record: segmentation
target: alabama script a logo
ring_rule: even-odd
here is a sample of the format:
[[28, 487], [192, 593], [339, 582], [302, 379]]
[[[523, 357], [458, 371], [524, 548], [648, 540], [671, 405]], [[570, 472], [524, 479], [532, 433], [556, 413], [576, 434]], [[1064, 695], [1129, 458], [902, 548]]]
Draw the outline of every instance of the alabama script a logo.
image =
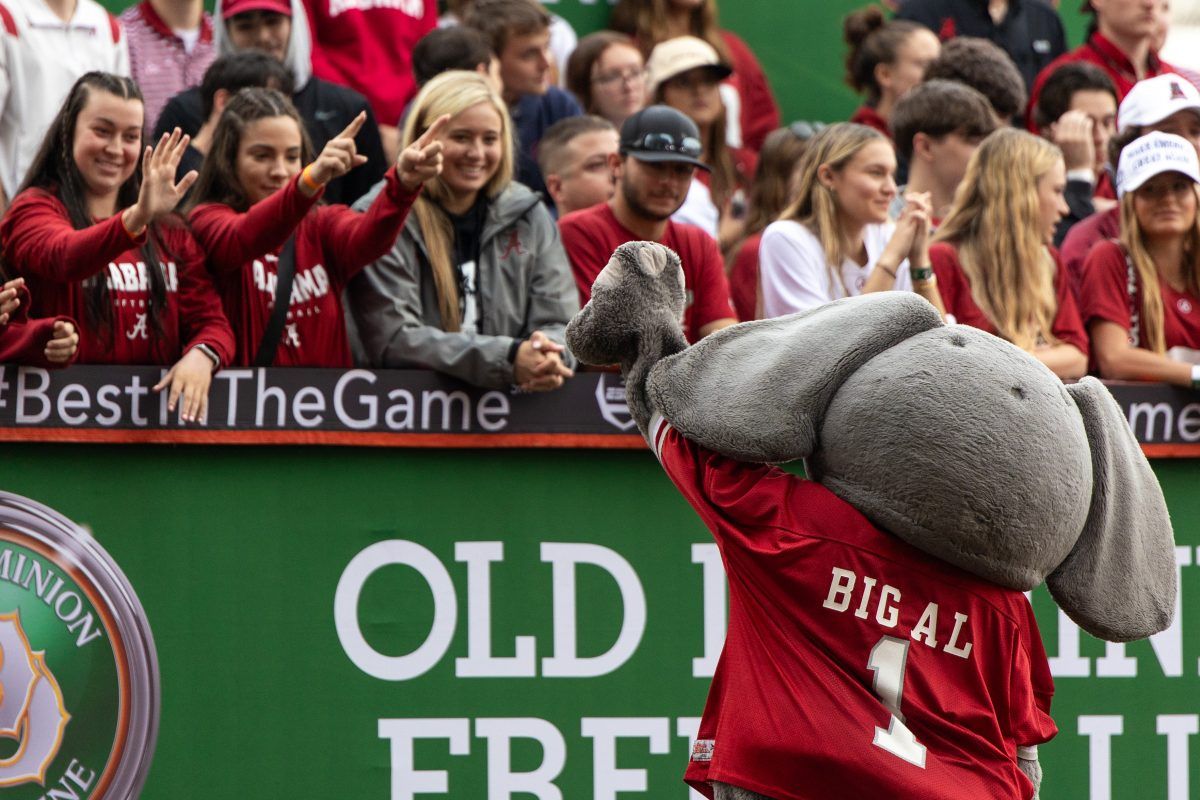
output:
[[129, 583], [111, 558], [87, 532], [52, 510], [21, 497], [0, 492], [0, 792], [6, 800], [49, 797], [123, 800], [139, 795], [153, 751], [157, 731], [159, 700], [157, 660], [146, 618]]

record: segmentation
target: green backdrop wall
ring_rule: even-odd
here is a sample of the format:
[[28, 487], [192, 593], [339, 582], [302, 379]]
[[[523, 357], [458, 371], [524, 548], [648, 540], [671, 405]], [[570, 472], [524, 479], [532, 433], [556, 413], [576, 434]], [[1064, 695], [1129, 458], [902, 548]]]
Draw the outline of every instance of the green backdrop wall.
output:
[[[0, 484], [87, 524], [126, 572], [144, 605], [156, 637], [162, 676], [162, 728], [145, 798], [458, 798], [464, 800], [685, 798], [686, 732], [700, 714], [709, 681], [704, 659], [719, 647], [720, 580], [706, 584], [704, 563], [716, 554], [710, 537], [646, 451], [542, 450], [422, 450], [354, 448], [107, 446], [31, 443], [0, 446]], [[1047, 799], [1194, 798], [1200, 791], [1198, 636], [1186, 635], [1200, 614], [1200, 499], [1197, 461], [1160, 461], [1155, 463], [1175, 519], [1183, 606], [1174, 628], [1148, 642], [1106, 646], [1065, 624], [1043, 588], [1032, 597], [1058, 686], [1053, 711], [1061, 734], [1042, 749]], [[402, 657], [432, 640], [424, 666], [385, 664], [393, 679], [380, 678], [347, 640], [356, 631], [381, 656]], [[586, 673], [588, 661], [619, 649], [603, 674], [550, 677], [552, 671]], [[334, 614], [339, 585], [352, 601], [349, 627]], [[624, 624], [637, 628], [638, 596], [645, 599], [641, 637], [621, 643]], [[382, 566], [388, 541], [408, 563]]]

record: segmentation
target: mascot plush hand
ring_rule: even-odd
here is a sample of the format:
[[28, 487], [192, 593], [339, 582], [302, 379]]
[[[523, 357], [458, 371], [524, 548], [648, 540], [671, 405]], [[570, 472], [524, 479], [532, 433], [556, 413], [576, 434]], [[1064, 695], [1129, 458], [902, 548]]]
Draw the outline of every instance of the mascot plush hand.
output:
[[[1170, 626], [1177, 592], [1172, 530], [1160, 487], [1113, 399], [1095, 379], [1065, 386], [1035, 359], [1005, 341], [972, 328], [945, 324], [927, 302], [913, 294], [889, 292], [844, 300], [792, 316], [729, 327], [688, 348], [680, 328], [685, 296], [679, 258], [661, 245], [639, 242], [622, 245], [595, 282], [591, 300], [567, 328], [569, 346], [585, 363], [622, 365], [630, 410], [666, 471], [715, 536], [728, 574], [730, 609], [727, 635], [685, 778], [706, 797], [793, 800], [882, 797], [918, 800], [1035, 797], [1042, 777], [1035, 748], [1057, 732], [1048, 710], [1054, 685], [1026, 592], [1044, 581], [1059, 606], [1088, 633], [1114, 642], [1144, 638]], [[768, 465], [804, 458], [808, 481]]]

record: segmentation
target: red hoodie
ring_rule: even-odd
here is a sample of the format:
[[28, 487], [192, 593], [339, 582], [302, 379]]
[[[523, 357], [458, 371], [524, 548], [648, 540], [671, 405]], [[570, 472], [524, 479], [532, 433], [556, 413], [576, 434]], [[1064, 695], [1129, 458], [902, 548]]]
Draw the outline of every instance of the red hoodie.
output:
[[[73, 229], [66, 207], [56, 196], [42, 189], [30, 189], [19, 194], [0, 224], [4, 260], [17, 275], [24, 276], [33, 298], [30, 313], [36, 316], [71, 317], [80, 322], [79, 364], [172, 364], [198, 343], [211, 347], [225, 365], [233, 358], [233, 335], [204, 266], [203, 255], [181, 220], [169, 219], [154, 226], [163, 251], [159, 255], [167, 287], [167, 308], [160, 315], [158, 333], [149, 317], [150, 295], [141, 248], [146, 236], [131, 239], [119, 214], [81, 230]], [[85, 280], [105, 272], [112, 314], [112, 328], [105, 330], [87, 321]]]
[[299, 188], [299, 175], [274, 194], [241, 213], [224, 204], [212, 203], [196, 206], [190, 218], [195, 234], [207, 254], [221, 297], [237, 338], [236, 364], [247, 366], [253, 362], [274, 306], [278, 257], [287, 239], [296, 232], [294, 279], [286, 320], [273, 365], [340, 368], [352, 366], [341, 294], [352, 277], [391, 248], [418, 193], [406, 190], [393, 167], [385, 176], [386, 184], [366, 213], [358, 213], [343, 205], [315, 206], [320, 194], [309, 199]]
[[[23, 287], [17, 291], [21, 306], [11, 315], [8, 323], [0, 326], [0, 363], [12, 363], [21, 365], [54, 368], [64, 367], [66, 363], [52, 363], [45, 358], [45, 348], [52, 336], [54, 323], [59, 320], [75, 323], [68, 317], [29, 319], [28, 312], [30, 297], [28, 290]], [[74, 361], [78, 353], [78, 349], [68, 361]]]

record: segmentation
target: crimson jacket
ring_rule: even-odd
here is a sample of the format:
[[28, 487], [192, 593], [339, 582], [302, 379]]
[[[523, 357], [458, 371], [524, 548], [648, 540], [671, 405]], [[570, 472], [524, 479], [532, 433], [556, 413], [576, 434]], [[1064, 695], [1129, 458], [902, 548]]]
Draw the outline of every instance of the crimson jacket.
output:
[[278, 258], [288, 237], [296, 233], [294, 279], [286, 320], [273, 365], [341, 368], [353, 365], [340, 294], [353, 276], [391, 248], [418, 193], [406, 190], [393, 167], [386, 173], [383, 190], [365, 213], [358, 213], [343, 205], [317, 206], [320, 193], [310, 199], [299, 189], [299, 175], [270, 197], [241, 214], [225, 204], [213, 203], [198, 205], [189, 216], [197, 239], [205, 249], [223, 302], [237, 336], [236, 364], [244, 366], [252, 364], [274, 307]]
[[[0, 326], [0, 363], [14, 363], [19, 365], [58, 368], [66, 365], [49, 362], [45, 356], [45, 348], [52, 335], [54, 323], [59, 320], [74, 323], [69, 317], [60, 317], [33, 319], [28, 319], [28, 309], [30, 305], [30, 296], [28, 290], [24, 287], [17, 291], [21, 306], [11, 315], [8, 323]], [[78, 354], [78, 349], [69, 360], [74, 361]]]
[[[159, 258], [167, 288], [167, 306], [156, 329], [149, 313], [150, 297], [144, 256], [140, 250], [147, 234], [132, 240], [119, 214], [78, 231], [72, 226], [65, 205], [49, 191], [34, 188], [20, 193], [0, 224], [3, 260], [16, 274], [25, 277], [33, 298], [30, 313], [36, 316], [69, 317], [79, 321], [80, 344], [77, 356], [79, 363], [106, 364], [173, 364], [181, 355], [202, 342], [211, 348], [225, 365], [233, 358], [234, 336], [204, 267], [204, 257], [181, 220], [169, 219], [154, 226], [160, 246]], [[87, 282], [102, 275], [108, 284], [112, 323], [108, 327], [89, 320], [86, 308]]]

